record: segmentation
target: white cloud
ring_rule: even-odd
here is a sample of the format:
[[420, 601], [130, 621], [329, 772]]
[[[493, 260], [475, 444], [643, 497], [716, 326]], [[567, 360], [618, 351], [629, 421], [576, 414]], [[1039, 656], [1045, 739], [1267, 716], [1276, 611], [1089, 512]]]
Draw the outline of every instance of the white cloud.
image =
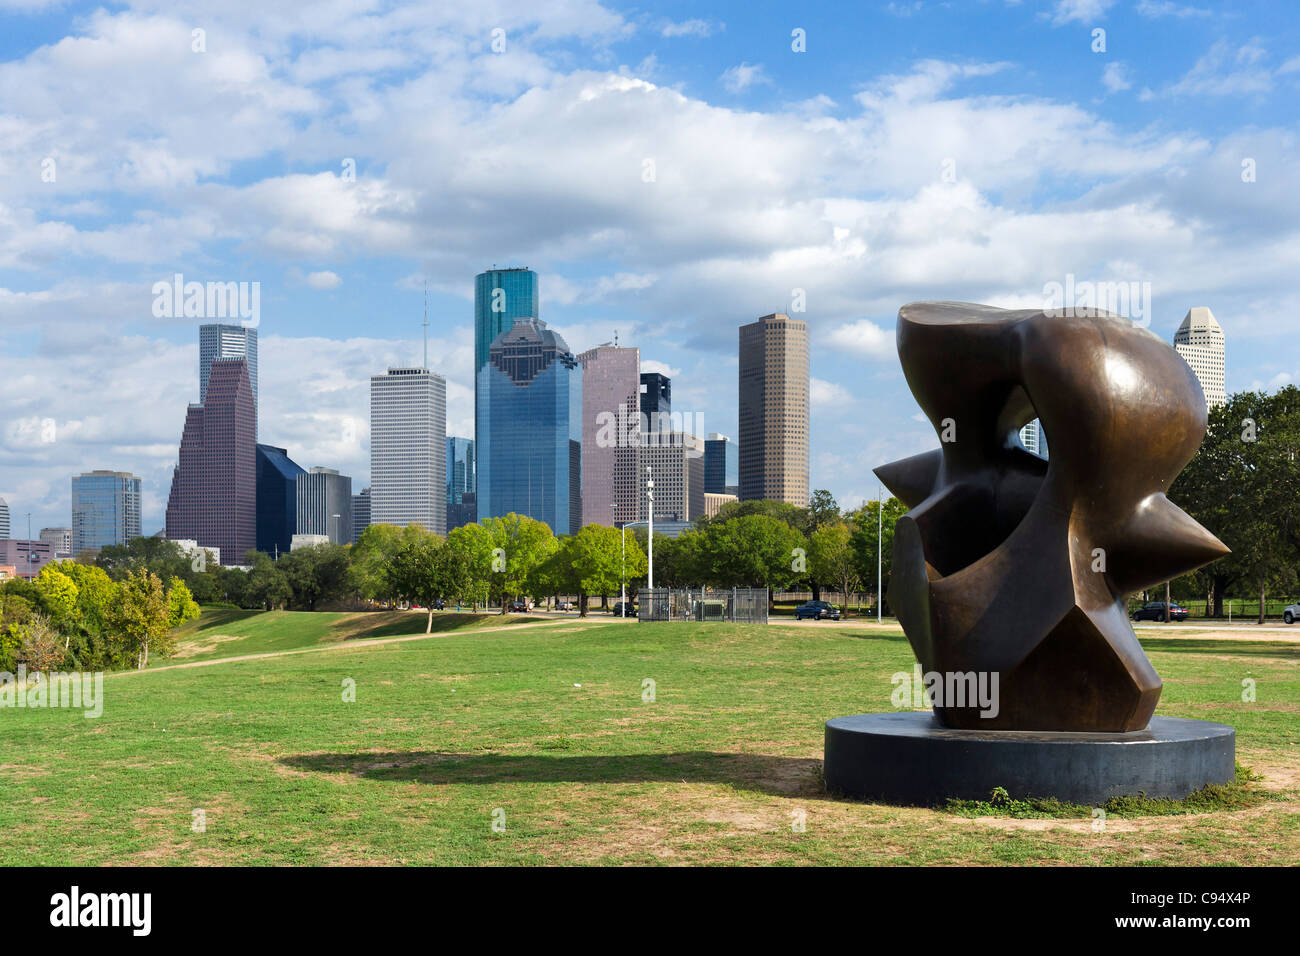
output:
[[1172, 17], [1181, 19], [1212, 16], [1212, 10], [1177, 4], [1167, 0], [1140, 0], [1135, 10], [1139, 15], [1153, 19], [1165, 17]]
[[314, 272], [307, 275], [304, 280], [309, 287], [318, 290], [328, 290], [336, 288], [342, 284], [342, 280], [336, 273], [327, 270]]
[[679, 368], [675, 368], [666, 363], [655, 360], [642, 358], [640, 364], [640, 368], [643, 373], [657, 373], [665, 375], [671, 379], [680, 376], [682, 370]]
[[751, 65], [745, 61], [738, 65], [727, 69], [719, 78], [724, 88], [733, 93], [740, 93], [753, 86], [758, 85], [770, 84], [770, 80], [766, 75], [764, 68], [761, 64]]
[[1127, 67], [1122, 62], [1112, 61], [1105, 65], [1102, 75], [1102, 82], [1108, 92], [1113, 93], [1129, 89], [1132, 85], [1128, 75]]
[[1115, 0], [1057, 0], [1052, 15], [1052, 24], [1057, 25], [1063, 25], [1072, 22], [1078, 22], [1087, 25], [1091, 25], [1096, 21], [1104, 18], [1110, 7], [1114, 5]]
[[837, 407], [842, 409], [852, 404], [853, 396], [846, 388], [836, 383], [814, 377], [810, 381], [810, 398], [814, 407]]
[[715, 25], [713, 22], [701, 19], [690, 19], [680, 22], [666, 22], [662, 27], [660, 32], [663, 37], [669, 38], [683, 36], [690, 36], [706, 38], [712, 35], [716, 29], [720, 29], [722, 25]]
[[1236, 46], [1226, 39], [1219, 39], [1182, 79], [1166, 91], [1173, 95], [1192, 95], [1233, 96], [1265, 93], [1272, 89], [1273, 79], [1270, 71], [1264, 62], [1268, 54], [1256, 41]]
[[861, 319], [855, 322], [838, 327], [829, 333], [828, 338], [832, 344], [856, 354], [877, 360], [893, 359], [896, 355], [895, 337], [893, 332], [883, 329], [867, 319]]

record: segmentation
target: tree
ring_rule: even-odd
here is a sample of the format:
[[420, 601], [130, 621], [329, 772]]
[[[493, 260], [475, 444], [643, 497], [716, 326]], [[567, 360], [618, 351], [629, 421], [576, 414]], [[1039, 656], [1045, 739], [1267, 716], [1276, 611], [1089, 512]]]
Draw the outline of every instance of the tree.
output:
[[836, 521], [824, 524], [812, 533], [809, 539], [809, 566], [814, 580], [836, 584], [847, 603], [849, 592], [861, 586], [857, 559], [852, 544], [852, 530], [847, 522]]
[[840, 520], [841, 514], [837, 501], [829, 491], [824, 489], [816, 489], [811, 495], [808, 508], [808, 526], [805, 533], [809, 534], [826, 524]]
[[161, 581], [158, 576], [147, 570], [126, 572], [126, 577], [118, 586], [117, 598], [108, 615], [108, 622], [111, 638], [121, 651], [134, 657], [137, 669], [142, 669], [147, 665], [151, 648], [161, 656], [169, 656], [174, 650], [175, 639], [169, 636], [171, 609]]
[[475, 605], [479, 602], [487, 603], [492, 575], [493, 545], [492, 534], [481, 524], [469, 524], [453, 529], [448, 535], [444, 546], [448, 569], [448, 596], [460, 603]]
[[59, 633], [45, 614], [35, 613], [26, 623], [20, 626], [17, 660], [26, 666], [29, 671], [42, 672], [54, 670], [62, 664], [66, 654], [66, 646]]
[[705, 531], [701, 549], [701, 568], [705, 583], [723, 587], [765, 587], [769, 589], [769, 603], [773, 598], [772, 592], [785, 589], [802, 577], [806, 570], [800, 560], [801, 552], [806, 553], [806, 540], [801, 532], [776, 518], [761, 514], [752, 514], [709, 526]]
[[58, 566], [51, 564], [43, 568], [34, 581], [47, 617], [44, 624], [64, 636], [62, 649], [66, 650], [73, 634], [80, 627], [80, 616], [78, 612], [79, 589], [71, 577], [61, 571]]
[[1238, 392], [1210, 412], [1208, 432], [1198, 451], [1169, 490], [1170, 499], [1223, 541], [1234, 553], [1202, 570], [1202, 579], [1207, 585], [1215, 616], [1222, 616], [1225, 591], [1235, 581], [1249, 587], [1260, 599], [1259, 622], [1264, 620], [1266, 595], [1271, 588], [1293, 586], [1300, 553], [1300, 405], [1300, 389], [1289, 385], [1275, 393]]
[[245, 602], [267, 611], [282, 607], [292, 599], [293, 593], [284, 572], [264, 552], [253, 552], [251, 556], [251, 566], [246, 575]]
[[388, 589], [389, 583], [387, 569], [403, 544], [416, 540], [424, 531], [414, 524], [403, 528], [394, 525], [381, 523], [368, 526], [351, 548], [350, 559], [350, 582], [352, 589], [366, 599], [381, 602], [395, 601], [395, 595]]
[[535, 568], [557, 549], [557, 542], [548, 525], [532, 518], [512, 512], [504, 516], [486, 519], [482, 524], [490, 533], [494, 550], [493, 578], [499, 579], [502, 613], [506, 613], [508, 596], [519, 596], [525, 593]]
[[293, 606], [314, 612], [319, 601], [339, 598], [347, 593], [349, 584], [348, 547], [339, 545], [323, 544], [315, 546], [300, 548], [281, 557], [277, 565], [283, 573], [291, 591]]
[[[882, 591], [887, 591], [887, 584], [892, 568], [893, 539], [896, 522], [908, 510], [898, 498], [891, 497], [882, 504], [877, 501], [869, 501], [850, 515], [851, 527], [851, 546], [858, 578], [874, 592], [877, 579], [877, 563], [879, 554]], [[875, 597], [878, 602], [883, 600], [883, 595], [879, 594]]]
[[77, 562], [62, 562], [58, 569], [69, 577], [77, 587], [77, 617], [81, 633], [89, 637], [98, 637], [104, 632], [106, 615], [116, 595], [116, 585], [106, 571], [96, 565], [90, 565]]
[[[564, 539], [558, 557], [570, 570], [570, 580], [579, 597], [579, 613], [581, 617], [587, 616], [587, 598], [592, 595], [606, 595], [619, 589], [624, 567], [623, 542], [622, 532], [611, 527], [599, 525], [586, 525], [577, 534]], [[626, 557], [628, 577], [638, 576], [646, 568], [646, 560], [634, 537], [629, 545]]]
[[184, 582], [178, 578], [173, 577], [169, 583], [167, 594], [169, 613], [168, 624], [171, 629], [179, 626], [187, 621], [200, 617], [200, 609], [198, 605], [193, 599], [191, 592]]
[[408, 541], [401, 545], [388, 570], [390, 590], [406, 601], [424, 606], [427, 612], [426, 633], [432, 633], [433, 603], [444, 597], [454, 585], [449, 581], [448, 558], [443, 542], [434, 534], [429, 533], [416, 540]]

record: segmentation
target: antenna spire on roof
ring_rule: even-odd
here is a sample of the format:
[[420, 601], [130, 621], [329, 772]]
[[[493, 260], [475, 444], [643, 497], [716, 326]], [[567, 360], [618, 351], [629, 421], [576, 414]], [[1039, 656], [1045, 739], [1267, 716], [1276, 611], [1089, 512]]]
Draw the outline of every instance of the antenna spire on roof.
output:
[[424, 343], [424, 354], [423, 369], [428, 370], [427, 345], [427, 330], [428, 326], [427, 311], [427, 278], [424, 284], [424, 312], [423, 321]]

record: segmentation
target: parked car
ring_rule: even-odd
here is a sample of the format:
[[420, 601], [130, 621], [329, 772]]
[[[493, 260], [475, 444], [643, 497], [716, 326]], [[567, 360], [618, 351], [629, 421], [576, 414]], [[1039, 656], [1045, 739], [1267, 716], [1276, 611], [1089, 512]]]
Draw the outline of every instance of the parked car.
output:
[[[1135, 621], [1149, 620], [1158, 621], [1165, 621], [1165, 602], [1147, 602], [1132, 615]], [[1185, 621], [1189, 615], [1187, 609], [1175, 603], [1170, 603], [1169, 620], [1174, 621]]]
[[511, 613], [528, 613], [530, 608], [527, 602], [521, 601], [514, 601], [509, 603], [508, 610]]
[[1285, 623], [1289, 625], [1300, 619], [1300, 604], [1293, 604], [1286, 607], [1283, 612], [1283, 619]]
[[561, 611], [573, 611], [577, 609], [575, 602], [565, 601], [559, 601], [555, 606], [556, 610]]
[[445, 610], [445, 601], [441, 599], [433, 601], [431, 607], [435, 610]]
[[637, 608], [630, 603], [624, 604], [624, 602], [615, 602], [610, 609], [613, 616], [622, 617], [637, 617]]
[[825, 619], [840, 620], [841, 616], [840, 610], [827, 602], [821, 601], [810, 601], [795, 608], [795, 620], [807, 618], [818, 620]]

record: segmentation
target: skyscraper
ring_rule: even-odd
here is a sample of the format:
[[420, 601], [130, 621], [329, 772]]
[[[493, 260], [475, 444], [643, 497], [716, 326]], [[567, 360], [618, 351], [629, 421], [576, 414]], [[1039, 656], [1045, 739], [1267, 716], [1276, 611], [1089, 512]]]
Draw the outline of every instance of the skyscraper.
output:
[[289, 552], [293, 536], [297, 528], [297, 476], [305, 471], [288, 457], [286, 449], [257, 443], [256, 450], [256, 549], [274, 557]]
[[490, 347], [499, 335], [512, 328], [516, 319], [539, 316], [539, 294], [537, 274], [526, 268], [493, 269], [478, 274], [475, 279], [475, 456], [482, 444], [477, 384], [479, 374], [488, 361]]
[[1027, 450], [1043, 458], [1048, 458], [1048, 444], [1045, 432], [1039, 419], [1035, 419], [1021, 428], [1019, 434], [1020, 440]]
[[223, 563], [236, 564], [244, 562], [246, 552], [256, 548], [256, 413], [246, 358], [216, 358], [211, 363], [205, 403], [189, 405], [166, 512], [166, 538], [195, 540], [199, 547], [219, 548]]
[[206, 400], [212, 362], [217, 359], [242, 358], [247, 360], [254, 410], [258, 409], [258, 340], [256, 328], [234, 325], [213, 323], [200, 325], [200, 383], [199, 404]]
[[446, 383], [444, 378], [423, 368], [389, 368], [386, 373], [371, 377], [371, 524], [386, 523], [404, 527], [413, 522], [438, 535], [446, 531]]
[[582, 524], [581, 467], [582, 370], [564, 340], [537, 318], [520, 318], [492, 343], [487, 363], [477, 377], [478, 519], [517, 512], [547, 523], [555, 534], [576, 533]]
[[663, 431], [671, 431], [671, 381], [669, 377], [657, 372], [645, 372], [640, 374], [640, 410], [645, 419], [644, 429], [648, 432]]
[[582, 462], [581, 466], [582, 512], [584, 523], [605, 525], [637, 520], [637, 481], [636, 456], [640, 438], [639, 399], [639, 349], [602, 345], [579, 354], [577, 358], [582, 368]]
[[371, 521], [370, 488], [366, 488], [353, 496], [353, 542], [358, 541], [365, 530], [370, 525]]
[[737, 444], [726, 436], [718, 433], [711, 433], [704, 443], [704, 489], [707, 494], [729, 495], [738, 496], [739, 480], [739, 461]]
[[[644, 477], [647, 465], [653, 469], [650, 475], [654, 481], [654, 521], [693, 521], [705, 515], [705, 448], [702, 439], [685, 433], [660, 431], [646, 434], [638, 455], [638, 473]], [[648, 520], [648, 500], [643, 493], [638, 500], [638, 521]]]
[[512, 328], [516, 319], [539, 316], [538, 274], [526, 268], [494, 269], [478, 274], [475, 280], [475, 377], [489, 359], [489, 351], [492, 344], [500, 334]]
[[74, 553], [72, 549], [72, 529], [68, 527], [54, 527], [50, 528], [42, 528], [39, 533], [39, 540], [51, 544], [56, 557], [71, 557]]
[[741, 500], [776, 499], [806, 508], [809, 501], [809, 356], [807, 323], [782, 314], [772, 314], [739, 328], [739, 479]]
[[89, 549], [97, 550], [110, 545], [121, 545], [141, 535], [141, 479], [128, 473], [105, 470], [97, 470], [71, 478], [71, 504], [72, 554], [76, 556]]
[[5, 540], [11, 538], [11, 526], [10, 509], [4, 498], [0, 497], [0, 540]]
[[1226, 370], [1225, 337], [1221, 327], [1208, 307], [1192, 307], [1175, 333], [1173, 341], [1175, 348], [1191, 368], [1199, 381], [1209, 409], [1226, 403], [1225, 376]]
[[476, 501], [475, 497], [476, 479], [475, 441], [469, 438], [450, 436], [446, 439], [447, 489], [446, 501], [447, 511], [446, 526], [448, 531], [476, 521]]
[[296, 533], [326, 535], [331, 544], [349, 544], [353, 541], [352, 479], [331, 468], [316, 466], [296, 475]]

